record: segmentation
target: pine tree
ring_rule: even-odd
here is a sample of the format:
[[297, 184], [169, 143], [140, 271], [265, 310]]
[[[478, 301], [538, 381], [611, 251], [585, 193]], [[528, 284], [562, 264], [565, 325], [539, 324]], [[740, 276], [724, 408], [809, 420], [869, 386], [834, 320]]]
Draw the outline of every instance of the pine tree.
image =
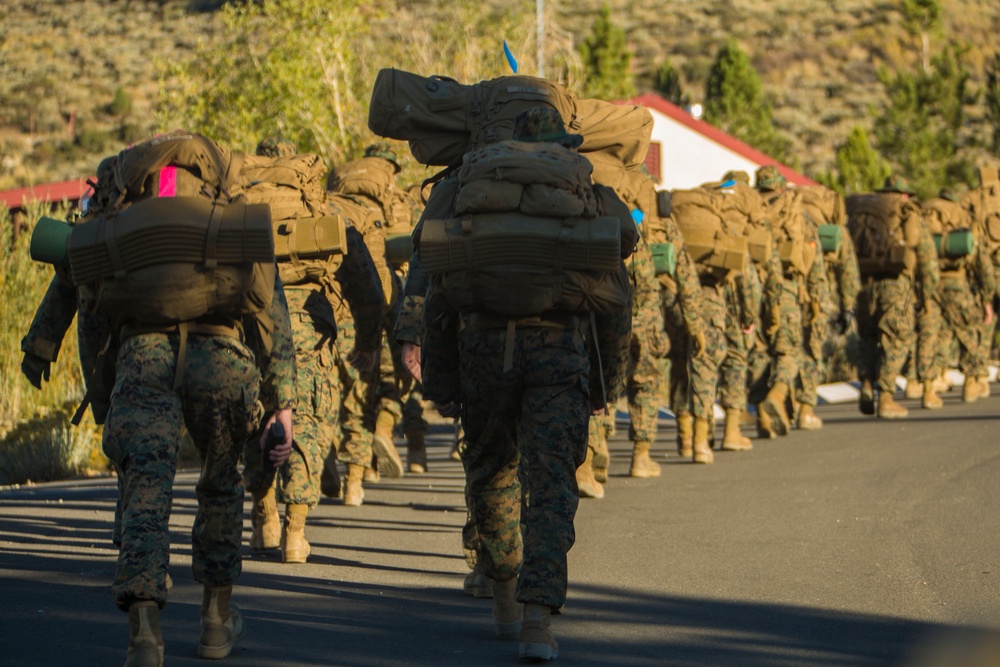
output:
[[930, 37], [932, 33], [940, 33], [942, 25], [942, 8], [939, 0], [902, 0], [901, 8], [904, 20], [903, 24], [905, 29], [912, 35], [920, 37], [921, 43], [921, 60], [923, 71], [927, 74], [930, 70]]
[[1000, 52], [994, 58], [987, 70], [986, 88], [985, 92], [986, 114], [992, 126], [991, 150], [995, 156], [1000, 157]]
[[882, 186], [886, 177], [891, 173], [890, 167], [879, 155], [872, 146], [867, 132], [861, 126], [855, 126], [851, 131], [846, 141], [837, 148], [835, 158], [836, 174], [827, 184], [844, 194], [868, 192]]
[[590, 35], [584, 40], [579, 49], [584, 69], [583, 96], [593, 98], [608, 100], [626, 99], [635, 96], [635, 87], [631, 71], [631, 62], [632, 56], [628, 48], [624, 31], [611, 22], [611, 8], [605, 3], [594, 22]]
[[789, 143], [787, 139], [778, 134], [773, 125], [771, 107], [764, 94], [761, 82], [748, 57], [734, 39], [729, 39], [719, 51], [710, 71], [705, 94], [705, 120], [752, 146], [781, 161], [785, 161]]
[[664, 60], [654, 77], [654, 90], [670, 102], [679, 106], [687, 106], [690, 102], [690, 98], [683, 90], [680, 79], [680, 75], [674, 68], [668, 59]]

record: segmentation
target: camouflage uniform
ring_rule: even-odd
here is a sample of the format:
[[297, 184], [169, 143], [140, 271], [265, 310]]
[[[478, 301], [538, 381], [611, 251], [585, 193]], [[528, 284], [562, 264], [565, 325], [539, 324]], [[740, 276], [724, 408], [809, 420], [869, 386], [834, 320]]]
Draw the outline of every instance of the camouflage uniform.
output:
[[[467, 499], [481, 541], [478, 558], [488, 576], [502, 583], [517, 578], [516, 600], [528, 604], [557, 609], [565, 603], [567, 582], [566, 555], [575, 540], [573, 522], [579, 501], [575, 472], [585, 459], [589, 416], [593, 407], [616, 400], [623, 391], [632, 310], [607, 315], [584, 316], [551, 314], [552, 326], [516, 325], [511, 339], [507, 338], [511, 320], [491, 313], [455, 314], [437, 295], [433, 286], [424, 308], [423, 373], [425, 396], [439, 404], [460, 404], [468, 448], [463, 455], [467, 470]], [[554, 112], [535, 109], [517, 118], [514, 136], [577, 146], [582, 138], [566, 134], [560, 119], [555, 137], [547, 131], [555, 127]], [[607, 187], [596, 186], [604, 206], [603, 214], [617, 216], [623, 222], [623, 245], [627, 245], [624, 224], [632, 224], [628, 210]], [[593, 345], [601, 349], [606, 397], [595, 396], [596, 373], [589, 360]], [[420, 224], [414, 234], [419, 248]]]
[[[966, 193], [962, 201], [972, 214], [978, 244], [982, 246], [991, 264], [995, 275], [1000, 275], [1000, 195], [1000, 175], [997, 168], [979, 167], [979, 187]], [[997, 325], [997, 317], [988, 323], [984, 321], [980, 324], [980, 348], [976, 357], [981, 360], [989, 359], [992, 351], [994, 331]], [[987, 305], [993, 306], [994, 312], [998, 310], [997, 292], [989, 289], [988, 285], [973, 285], [975, 298], [981, 310], [985, 310]], [[989, 384], [984, 380], [984, 395], [988, 395]], [[982, 374], [976, 377], [986, 378], [985, 367]]]
[[280, 281], [276, 279], [275, 297], [268, 312], [274, 322], [272, 347], [262, 382], [256, 355], [241, 339], [222, 335], [190, 335], [187, 341], [186, 360], [181, 388], [173, 388], [180, 341], [178, 333], [125, 333], [118, 352], [115, 384], [103, 435], [103, 450], [125, 479], [122, 497], [122, 542], [113, 590], [117, 606], [126, 611], [132, 602], [150, 600], [162, 607], [167, 601], [166, 577], [169, 554], [169, 517], [181, 428], [186, 426], [204, 460], [197, 488], [198, 508], [192, 531], [193, 578], [208, 587], [232, 585], [242, 569], [240, 553], [244, 488], [237, 466], [245, 444], [258, 424], [264, 411], [295, 408], [295, 355], [287, 309]]

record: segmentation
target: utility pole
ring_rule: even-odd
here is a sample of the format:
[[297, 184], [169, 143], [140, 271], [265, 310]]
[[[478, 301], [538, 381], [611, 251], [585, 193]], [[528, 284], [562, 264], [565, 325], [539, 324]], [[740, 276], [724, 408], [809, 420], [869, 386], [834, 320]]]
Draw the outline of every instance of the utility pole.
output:
[[537, 65], [538, 75], [541, 79], [545, 77], [544, 57], [543, 39], [544, 35], [544, 0], [536, 0], [537, 28]]

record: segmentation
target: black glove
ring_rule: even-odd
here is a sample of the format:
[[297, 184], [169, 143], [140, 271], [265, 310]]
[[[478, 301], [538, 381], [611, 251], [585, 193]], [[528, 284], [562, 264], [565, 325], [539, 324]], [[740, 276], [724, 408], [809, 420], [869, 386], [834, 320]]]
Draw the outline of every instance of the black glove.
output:
[[31, 384], [37, 389], [41, 390], [43, 378], [47, 382], [50, 377], [50, 361], [42, 358], [30, 352], [26, 352], [21, 363], [21, 368], [22, 372]]
[[853, 313], [849, 311], [843, 311], [837, 321], [839, 332], [842, 335], [847, 334], [850, 329], [854, 319]]

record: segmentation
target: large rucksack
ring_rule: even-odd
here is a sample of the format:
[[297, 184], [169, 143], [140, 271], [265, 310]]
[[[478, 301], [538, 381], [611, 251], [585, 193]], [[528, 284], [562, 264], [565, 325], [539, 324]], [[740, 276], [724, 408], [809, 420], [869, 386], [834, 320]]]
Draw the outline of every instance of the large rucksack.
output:
[[975, 224], [979, 231], [978, 239], [992, 259], [994, 266], [1000, 266], [1000, 175], [997, 168], [980, 167], [979, 171], [980, 179], [980, 187], [967, 193], [964, 201], [972, 212]]
[[685, 246], [701, 277], [706, 280], [719, 281], [728, 277], [732, 271], [738, 272], [743, 269], [749, 255], [749, 245], [744, 233], [745, 229], [735, 226], [725, 214], [719, 198], [726, 195], [705, 188], [679, 189], [670, 191], [671, 215], [683, 237]]
[[828, 187], [818, 185], [795, 188], [801, 212], [816, 229], [823, 252], [832, 255], [838, 252], [841, 238], [841, 228], [845, 226], [847, 222], [846, 210], [843, 196]]
[[762, 201], [771, 229], [772, 237], [777, 248], [782, 267], [786, 274], [802, 276], [808, 274], [819, 250], [811, 240], [806, 225], [806, 220], [803, 216], [798, 191], [790, 189], [762, 193]]
[[[452, 307], [461, 312], [486, 311], [512, 318], [530, 317], [550, 312], [577, 313], [612, 313], [628, 306], [631, 288], [621, 260], [631, 252], [631, 245], [622, 253], [622, 225], [633, 225], [624, 206], [607, 190], [590, 186], [590, 163], [576, 152], [556, 144], [504, 141], [467, 154], [454, 184], [449, 186], [448, 217], [427, 215], [439, 209], [433, 191], [420, 231], [418, 250], [423, 270], [431, 276]], [[610, 202], [618, 202], [617, 211]]]
[[408, 195], [396, 186], [396, 170], [393, 164], [387, 160], [375, 157], [363, 157], [337, 166], [330, 171], [326, 186], [328, 191], [348, 195], [362, 196], [372, 200], [377, 204], [381, 212], [380, 223], [385, 234], [408, 233], [412, 230], [412, 210], [414, 206]]
[[265, 310], [272, 300], [274, 280], [274, 250], [267, 207], [253, 206], [241, 195], [237, 178], [244, 156], [232, 153], [203, 136], [185, 132], [174, 132], [151, 138], [102, 161], [87, 212], [69, 235], [69, 258], [74, 281], [84, 298], [115, 322], [129, 321], [143, 325], [172, 325], [216, 314], [235, 319]]
[[633, 105], [618, 105], [599, 100], [579, 100], [567, 87], [545, 79], [526, 76], [506, 76], [469, 85], [441, 76], [426, 77], [394, 69], [382, 69], [376, 78], [369, 107], [368, 128], [378, 136], [408, 141], [414, 158], [424, 165], [453, 166], [461, 165], [463, 155], [489, 144], [511, 139], [515, 116], [528, 109], [541, 106], [554, 109], [560, 113], [569, 131], [581, 134], [585, 140], [578, 150], [585, 155], [601, 154], [607, 157], [612, 168], [633, 168], [643, 163], [652, 133], [652, 116], [645, 108]]
[[275, 252], [282, 284], [295, 285], [306, 283], [321, 284], [339, 268], [347, 248], [346, 229], [352, 216], [365, 215], [364, 211], [352, 204], [330, 201], [324, 186], [326, 167], [319, 155], [312, 154], [298, 154], [281, 157], [247, 156], [241, 176], [241, 182], [245, 196], [252, 202], [270, 205], [274, 229]]
[[917, 261], [916, 248], [919, 242], [919, 207], [905, 195], [899, 193], [883, 192], [850, 195], [845, 200], [848, 226], [858, 259], [859, 270], [862, 278], [873, 277], [880, 278], [895, 277], [905, 272], [913, 273]]
[[966, 265], [968, 257], [976, 250], [976, 235], [972, 227], [971, 213], [959, 203], [942, 198], [933, 198], [922, 202], [923, 221], [934, 241], [939, 259], [939, 268], [943, 271], [957, 271]]

